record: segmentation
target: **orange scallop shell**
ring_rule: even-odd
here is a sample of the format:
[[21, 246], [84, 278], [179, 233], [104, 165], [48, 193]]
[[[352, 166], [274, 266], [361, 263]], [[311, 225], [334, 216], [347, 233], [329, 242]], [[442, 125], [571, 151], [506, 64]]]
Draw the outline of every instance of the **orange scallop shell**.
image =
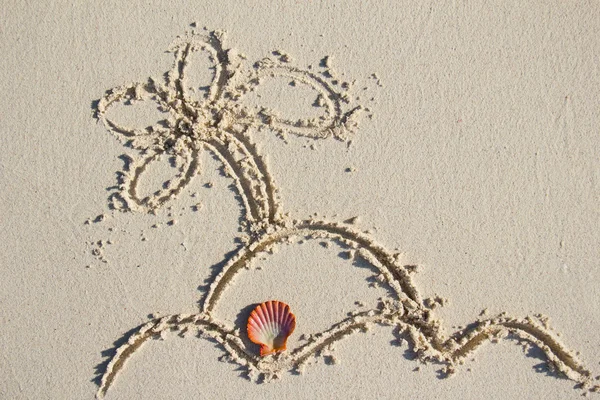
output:
[[295, 328], [295, 317], [287, 304], [279, 301], [268, 301], [259, 305], [252, 311], [248, 320], [247, 331], [249, 339], [253, 342], [260, 345], [260, 355], [264, 356], [285, 350], [287, 338], [291, 335]]

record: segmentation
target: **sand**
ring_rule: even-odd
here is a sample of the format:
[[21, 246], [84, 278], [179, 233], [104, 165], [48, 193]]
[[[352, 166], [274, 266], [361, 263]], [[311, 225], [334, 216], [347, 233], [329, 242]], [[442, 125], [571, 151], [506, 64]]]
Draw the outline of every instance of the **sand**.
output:
[[[2, 63], [3, 117], [1, 141], [2, 257], [0, 391], [2, 398], [423, 398], [576, 398], [597, 395], [600, 371], [599, 211], [598, 83], [600, 8], [594, 5], [383, 4], [366, 6], [358, 2], [275, 2], [270, 6], [238, 3], [114, 4], [8, 6], [3, 9]], [[262, 357], [245, 332], [250, 310], [269, 299], [286, 302], [297, 318], [285, 352]]]

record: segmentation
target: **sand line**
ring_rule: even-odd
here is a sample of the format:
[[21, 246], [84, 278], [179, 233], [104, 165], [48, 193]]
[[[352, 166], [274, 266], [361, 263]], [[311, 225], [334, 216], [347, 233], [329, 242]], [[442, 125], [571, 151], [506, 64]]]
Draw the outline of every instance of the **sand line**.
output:
[[277, 190], [273, 179], [271, 175], [268, 171], [267, 166], [263, 158], [259, 153], [256, 145], [252, 142], [250, 137], [243, 132], [235, 133], [235, 136], [248, 152], [256, 166], [259, 175], [262, 176], [262, 181], [265, 187], [265, 193], [268, 203], [268, 219], [269, 223], [276, 223], [278, 220], [279, 204], [277, 196]]
[[386, 282], [394, 289], [396, 299], [409, 298], [417, 304], [421, 304], [421, 299], [417, 290], [412, 283], [408, 272], [403, 265], [396, 261], [395, 254], [389, 252], [362, 233], [339, 224], [322, 221], [305, 220], [303, 221], [285, 221], [283, 227], [277, 226], [273, 227], [274, 232], [266, 234], [254, 242], [250, 243], [231, 258], [214, 280], [209, 289], [203, 302], [202, 310], [209, 313], [212, 311], [222, 294], [230, 284], [235, 275], [253, 261], [256, 256], [275, 244], [283, 243], [296, 236], [311, 239], [326, 239], [339, 240], [352, 247], [359, 247], [374, 258], [374, 263], [368, 257], [364, 257], [386, 278]]
[[[176, 60], [163, 79], [149, 79], [143, 83], [134, 83], [109, 90], [97, 104], [94, 116], [125, 145], [138, 153], [123, 170], [118, 192], [110, 196], [122, 202], [124, 211], [154, 212], [177, 197], [199, 171], [199, 150], [206, 149], [222, 163], [225, 174], [233, 179], [245, 213], [239, 230], [247, 234], [245, 244], [225, 262], [220, 272], [215, 276], [201, 302], [201, 312], [193, 315], [179, 314], [153, 319], [141, 327], [119, 346], [102, 375], [98, 398], [103, 397], [128, 359], [148, 340], [176, 330], [182, 336], [193, 334], [216, 341], [230, 360], [246, 368], [250, 379], [270, 381], [288, 370], [302, 370], [304, 365], [334, 343], [374, 324], [394, 326], [408, 338], [409, 347], [421, 362], [434, 362], [442, 365], [444, 374], [450, 374], [472, 353], [484, 344], [511, 335], [536, 346], [545, 353], [547, 365], [589, 391], [599, 391], [589, 372], [546, 326], [529, 317], [519, 319], [503, 316], [478, 321], [446, 338], [441, 322], [433, 317], [433, 303], [424, 301], [411, 280], [413, 269], [401, 264], [399, 254], [388, 251], [368, 235], [342, 223], [316, 220], [294, 220], [283, 213], [275, 182], [250, 133], [254, 130], [269, 129], [282, 135], [288, 133], [311, 138], [331, 137], [346, 141], [358, 126], [357, 117], [362, 107], [352, 103], [348, 83], [338, 83], [327, 56], [322, 63], [327, 69], [321, 73], [288, 65], [289, 57], [280, 54], [278, 59], [266, 58], [244, 69], [244, 57], [234, 50], [224, 48], [224, 33], [215, 31], [204, 35], [189, 33], [176, 39], [170, 49]], [[389, 288], [389, 296], [380, 300], [375, 310], [359, 310], [322, 332], [311, 334], [306, 343], [288, 352], [261, 358], [247, 349], [240, 335], [240, 330], [214, 317], [212, 312], [223, 294], [233, 283], [237, 274], [274, 245], [293, 242], [294, 238], [331, 241], [352, 249], [353, 257], [361, 257], [370, 264]], [[282, 76], [313, 90], [316, 96], [315, 105], [325, 110], [321, 116], [295, 120], [287, 119], [264, 107], [250, 107], [243, 104], [244, 96], [259, 87], [263, 81]], [[106, 115], [112, 106], [150, 100], [168, 117], [145, 128], [121, 126]], [[140, 198], [137, 187], [148, 166], [162, 156], [173, 157], [178, 171], [172, 180], [148, 197]], [[212, 81], [203, 99], [193, 98], [187, 72], [191, 66], [190, 55], [205, 51], [215, 67]]]
[[370, 326], [376, 324], [396, 327], [409, 334], [409, 349], [416, 353], [418, 360], [423, 363], [435, 363], [443, 366], [440, 372], [447, 376], [455, 373], [457, 365], [461, 364], [481, 346], [494, 340], [511, 334], [540, 348], [546, 356], [548, 365], [569, 379], [579, 383], [583, 389], [595, 392], [600, 391], [600, 386], [594, 384], [589, 371], [554, 337], [550, 331], [529, 317], [523, 319], [500, 317], [479, 321], [473, 328], [455, 333], [449, 340], [439, 336], [438, 321], [424, 322], [423, 309], [413, 309], [414, 305], [386, 300], [380, 302], [378, 308], [366, 311], [356, 311], [349, 317], [333, 325], [325, 331], [310, 335], [305, 343], [287, 353], [268, 356], [263, 358], [246, 350], [239, 331], [205, 313], [192, 315], [182, 314], [157, 318], [144, 325], [128, 338], [127, 342], [117, 349], [103, 376], [97, 397], [102, 398], [126, 362], [148, 339], [164, 337], [165, 333], [176, 331], [183, 337], [193, 334], [200, 338], [208, 338], [216, 341], [227, 355], [227, 361], [234, 362], [245, 368], [249, 380], [268, 381], [280, 378], [285, 371], [303, 372], [307, 361], [325, 348], [355, 333], [368, 330]]

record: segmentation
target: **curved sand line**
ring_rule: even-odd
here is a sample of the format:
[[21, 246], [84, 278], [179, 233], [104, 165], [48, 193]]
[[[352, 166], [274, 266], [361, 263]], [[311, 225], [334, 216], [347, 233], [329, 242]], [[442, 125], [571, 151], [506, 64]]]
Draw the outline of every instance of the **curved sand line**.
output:
[[[311, 335], [306, 343], [294, 349], [288, 354], [271, 355], [263, 358], [247, 351], [238, 331], [234, 330], [205, 313], [192, 315], [186, 314], [173, 315], [155, 319], [142, 326], [139, 330], [130, 336], [125, 344], [119, 347], [103, 374], [97, 397], [102, 398], [114, 381], [118, 373], [124, 366], [127, 359], [149, 339], [159, 337], [171, 331], [178, 331], [182, 337], [191, 334], [216, 341], [227, 354], [230, 360], [246, 368], [249, 379], [269, 381], [280, 377], [283, 372], [291, 370], [302, 371], [308, 359], [334, 343], [356, 332], [363, 331], [373, 324], [396, 326], [410, 335], [410, 350], [416, 353], [419, 360], [425, 363], [434, 362], [445, 366], [441, 371], [446, 374], [454, 373], [457, 365], [461, 364], [476, 350], [484, 344], [501, 337], [505, 337], [511, 334], [536, 346], [545, 354], [548, 366], [555, 369], [571, 380], [579, 383], [582, 388], [594, 392], [600, 391], [600, 386], [594, 384], [589, 371], [545, 328], [530, 318], [519, 319], [501, 317], [479, 321], [476, 325], [454, 338], [446, 340], [438, 336], [427, 338], [432, 332], [437, 332], [437, 320], [424, 325], [420, 313], [403, 303], [391, 303], [381, 302], [379, 309], [358, 312], [322, 332]], [[422, 320], [415, 324], [415, 318]]]
[[396, 299], [407, 298], [422, 306], [420, 296], [412, 283], [408, 271], [396, 259], [395, 255], [389, 252], [362, 233], [337, 224], [320, 221], [304, 220], [306, 221], [287, 222], [292, 227], [273, 228], [275, 231], [248, 245], [232, 257], [215, 278], [209, 289], [203, 302], [202, 311], [210, 313], [223, 292], [237, 273], [241, 270], [259, 254], [263, 252], [273, 245], [287, 241], [290, 237], [299, 236], [309, 238], [316, 237], [343, 241], [351, 247], [362, 249], [370, 257], [360, 254], [369, 261], [371, 257], [376, 261], [370, 263], [385, 276], [387, 282], [395, 291]]

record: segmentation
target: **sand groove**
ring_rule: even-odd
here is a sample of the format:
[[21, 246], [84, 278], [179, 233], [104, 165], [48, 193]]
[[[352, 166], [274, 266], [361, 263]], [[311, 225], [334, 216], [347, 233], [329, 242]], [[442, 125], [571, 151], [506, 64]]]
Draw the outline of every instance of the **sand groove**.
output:
[[[191, 33], [177, 39], [170, 50], [175, 56], [173, 67], [165, 76], [164, 83], [151, 79], [144, 83], [137, 83], [110, 89], [98, 103], [95, 115], [122, 142], [138, 152], [122, 175], [118, 195], [129, 210], [152, 212], [177, 197], [199, 171], [199, 150], [206, 149], [222, 162], [225, 173], [233, 179], [245, 213], [242, 229], [248, 234], [246, 244], [226, 261], [204, 296], [200, 313], [192, 315], [179, 314], [153, 319], [138, 329], [117, 349], [102, 376], [98, 397], [103, 397], [128, 359], [148, 340], [176, 330], [182, 337], [191, 334], [215, 340], [233, 361], [247, 368], [249, 379], [271, 380], [290, 370], [301, 370], [308, 360], [335, 342], [375, 324], [394, 326], [404, 335], [421, 362], [435, 362], [443, 366], [443, 372], [449, 374], [480, 346], [498, 338], [512, 335], [539, 347], [546, 355], [548, 365], [589, 391], [598, 391], [590, 373], [544, 324], [532, 318], [514, 318], [502, 316], [477, 321], [464, 330], [446, 337], [430, 306], [422, 299], [410, 276], [411, 270], [400, 264], [398, 255], [387, 250], [367, 235], [341, 223], [331, 221], [295, 220], [283, 215], [274, 180], [251, 137], [251, 131], [264, 128], [315, 138], [334, 137], [345, 141], [357, 126], [356, 116], [362, 107], [351, 104], [347, 84], [335, 82], [329, 69], [320, 74], [289, 65], [287, 58], [261, 60], [248, 70], [242, 69], [244, 57], [223, 46], [224, 35], [218, 31], [204, 35]], [[392, 291], [374, 309], [357, 311], [324, 331], [310, 335], [306, 343], [288, 352], [261, 358], [247, 349], [241, 338], [240, 329], [225, 321], [220, 321], [211, 314], [221, 296], [235, 280], [236, 275], [272, 246], [290, 241], [294, 237], [309, 240], [327, 240], [342, 244], [354, 250], [354, 256], [362, 258], [371, 264]], [[320, 117], [295, 120], [284, 119], [269, 109], [244, 106], [241, 101], [246, 94], [256, 89], [264, 80], [274, 77], [286, 77], [311, 88], [317, 95], [316, 104], [325, 110]], [[114, 104], [152, 100], [159, 110], [168, 113], [167, 119], [145, 128], [122, 126], [108, 118], [106, 113]], [[138, 197], [137, 186], [147, 166], [162, 155], [174, 157], [178, 172], [166, 187], [145, 198]], [[203, 102], [192, 97], [186, 73], [191, 66], [189, 58], [192, 53], [206, 50], [214, 66], [214, 77]]]

